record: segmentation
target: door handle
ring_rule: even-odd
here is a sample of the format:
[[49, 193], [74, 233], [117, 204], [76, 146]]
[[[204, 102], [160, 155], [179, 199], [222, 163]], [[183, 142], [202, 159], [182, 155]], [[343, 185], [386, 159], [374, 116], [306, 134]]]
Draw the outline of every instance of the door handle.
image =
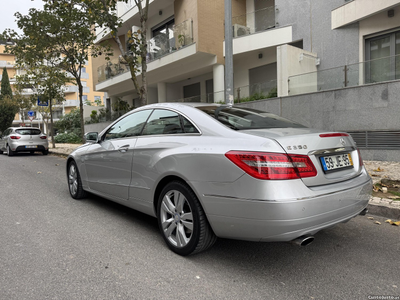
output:
[[124, 145], [120, 147], [119, 147], [118, 151], [120, 151], [122, 153], [126, 153], [129, 148], [129, 143], [128, 145]]

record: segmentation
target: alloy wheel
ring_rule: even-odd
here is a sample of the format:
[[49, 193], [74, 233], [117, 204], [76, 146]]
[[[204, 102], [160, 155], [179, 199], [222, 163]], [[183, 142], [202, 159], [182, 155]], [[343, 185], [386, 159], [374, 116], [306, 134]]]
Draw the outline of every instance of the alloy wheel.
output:
[[72, 195], [76, 195], [78, 190], [78, 177], [77, 170], [75, 164], [71, 163], [69, 168], [68, 179], [69, 188]]
[[185, 196], [180, 192], [176, 190], [172, 190], [167, 193], [163, 197], [160, 210], [161, 224], [163, 233], [169, 242], [176, 247], [180, 248], [186, 246], [190, 241], [193, 235], [193, 215], [191, 206]]

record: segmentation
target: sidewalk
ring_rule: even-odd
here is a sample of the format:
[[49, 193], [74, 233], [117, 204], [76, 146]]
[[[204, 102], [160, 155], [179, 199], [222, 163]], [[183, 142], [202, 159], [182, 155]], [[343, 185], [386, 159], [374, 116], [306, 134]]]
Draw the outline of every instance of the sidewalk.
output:
[[[374, 183], [379, 181], [383, 178], [389, 178], [395, 180], [400, 180], [400, 163], [395, 162], [377, 161], [365, 161], [364, 164], [367, 170], [373, 179]], [[371, 196], [369, 203], [368, 208], [370, 214], [382, 216], [391, 219], [396, 220], [400, 220], [400, 201], [396, 200], [392, 200], [388, 198], [374, 197]], [[49, 153], [66, 157], [76, 148], [82, 144], [61, 144], [57, 143], [56, 148], [52, 148], [52, 144], [50, 142], [49, 147]], [[375, 171], [379, 168], [379, 173]]]

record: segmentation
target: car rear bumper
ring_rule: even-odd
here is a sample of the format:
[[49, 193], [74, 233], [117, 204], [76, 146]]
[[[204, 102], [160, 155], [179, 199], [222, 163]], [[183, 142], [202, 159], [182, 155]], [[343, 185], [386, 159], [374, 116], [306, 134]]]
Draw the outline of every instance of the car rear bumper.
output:
[[330, 192], [314, 191], [310, 188], [308, 194], [304, 194], [296, 199], [262, 200], [240, 199], [231, 197], [203, 194], [200, 198], [211, 226], [218, 237], [254, 241], [290, 241], [302, 235], [312, 235], [322, 229], [330, 227], [339, 223], [345, 222], [358, 215], [368, 204], [372, 188], [372, 179], [364, 172], [357, 178], [352, 180], [352, 186], [343, 187], [339, 190], [339, 184], [335, 184], [336, 191], [332, 193], [332, 186]]
[[19, 152], [37, 151], [43, 151], [48, 150], [48, 146], [46, 145], [19, 145], [12, 151]]

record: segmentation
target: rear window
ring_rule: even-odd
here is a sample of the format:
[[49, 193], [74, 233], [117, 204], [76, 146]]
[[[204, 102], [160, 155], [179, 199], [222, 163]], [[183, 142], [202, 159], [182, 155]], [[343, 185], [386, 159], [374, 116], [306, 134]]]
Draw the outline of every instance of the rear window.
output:
[[22, 135], [40, 135], [41, 133], [42, 132], [38, 129], [19, 129], [15, 130], [17, 134]]
[[245, 108], [222, 106], [206, 106], [202, 107], [196, 107], [219, 121], [223, 124], [235, 130], [258, 129], [285, 128], [306, 128], [305, 126], [268, 112], [249, 108]]

